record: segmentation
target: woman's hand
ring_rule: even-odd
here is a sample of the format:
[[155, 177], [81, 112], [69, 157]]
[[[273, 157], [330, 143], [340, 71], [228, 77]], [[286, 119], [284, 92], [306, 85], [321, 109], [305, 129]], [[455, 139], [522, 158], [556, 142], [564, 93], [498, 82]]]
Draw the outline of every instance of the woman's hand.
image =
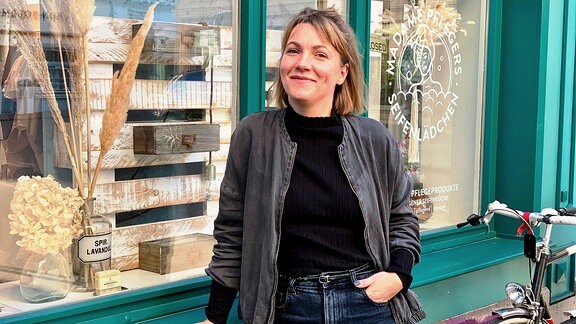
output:
[[205, 321], [194, 323], [197, 324], [213, 324], [212, 322], [207, 319], [203, 320]]
[[365, 288], [366, 293], [371, 300], [378, 303], [383, 303], [388, 301], [404, 288], [402, 282], [397, 274], [383, 271], [384, 272], [379, 272], [367, 278], [358, 281], [355, 287], [361, 288]]

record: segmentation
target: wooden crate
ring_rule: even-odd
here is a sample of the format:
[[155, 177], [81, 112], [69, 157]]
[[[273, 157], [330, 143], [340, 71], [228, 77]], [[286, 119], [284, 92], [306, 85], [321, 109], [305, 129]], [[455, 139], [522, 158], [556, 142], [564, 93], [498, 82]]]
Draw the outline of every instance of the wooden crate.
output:
[[209, 263], [212, 255], [212, 248], [215, 243], [215, 241], [211, 235], [197, 233], [192, 234], [155, 240], [142, 242], [139, 243], [139, 265], [140, 269], [162, 274], [165, 274], [205, 266]]
[[216, 124], [188, 124], [184, 123], [178, 124], [170, 124], [160, 123], [153, 125], [146, 125], [134, 126], [133, 131], [134, 153], [139, 154], [166, 154], [217, 151], [220, 149], [220, 125]]

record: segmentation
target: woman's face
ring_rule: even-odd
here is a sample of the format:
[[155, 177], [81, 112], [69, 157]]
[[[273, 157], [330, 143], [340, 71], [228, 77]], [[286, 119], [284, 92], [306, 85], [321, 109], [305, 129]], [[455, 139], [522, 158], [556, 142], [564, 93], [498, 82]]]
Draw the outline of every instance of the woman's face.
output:
[[342, 64], [340, 55], [333, 45], [322, 37], [311, 24], [304, 23], [296, 26], [292, 31], [287, 42], [280, 64], [280, 78], [288, 97], [289, 104], [300, 114], [307, 116], [329, 116], [331, 112], [336, 85], [340, 85], [344, 82], [349, 69], [347, 64]]

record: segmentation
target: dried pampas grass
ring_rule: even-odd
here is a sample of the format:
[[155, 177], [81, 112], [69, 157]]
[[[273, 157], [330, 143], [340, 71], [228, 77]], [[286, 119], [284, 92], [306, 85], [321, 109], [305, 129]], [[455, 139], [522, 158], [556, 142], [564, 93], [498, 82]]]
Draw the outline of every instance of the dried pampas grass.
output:
[[[130, 94], [135, 81], [135, 74], [147, 34], [151, 26], [154, 14], [154, 10], [158, 3], [156, 3], [150, 6], [146, 14], [142, 25], [133, 39], [132, 39], [125, 63], [121, 71], [114, 74], [112, 81], [112, 86], [111, 93], [108, 99], [103, 117], [103, 121], [99, 135], [101, 148], [94, 174], [94, 179], [96, 179], [101, 169], [104, 156], [110, 149], [120, 131], [125, 123], [129, 108]], [[92, 181], [88, 195], [91, 198], [95, 188], [96, 181]]]
[[[16, 40], [18, 49], [28, 65], [33, 76], [38, 83], [41, 90], [47, 102], [56, 126], [57, 130], [62, 134], [68, 155], [71, 161], [72, 169], [75, 178], [80, 179], [80, 173], [75, 160], [74, 148], [71, 144], [67, 129], [57, 102], [51, 80], [43, 47], [38, 36], [35, 32], [29, 17], [23, 14], [11, 18], [12, 32]], [[25, 0], [7, 0], [8, 8], [14, 12], [24, 13], [28, 11]], [[83, 190], [79, 190], [83, 198]]]
[[[135, 79], [135, 74], [140, 58], [145, 39], [152, 23], [157, 2], [149, 7], [140, 29], [131, 42], [124, 67], [113, 75], [111, 93], [104, 114], [100, 137], [101, 148], [93, 177], [89, 173], [92, 164], [90, 160], [90, 115], [89, 96], [88, 41], [86, 36], [92, 21], [94, 10], [94, 0], [44, 0], [42, 4], [47, 12], [57, 13], [58, 19], [50, 20], [50, 27], [58, 45], [67, 101], [67, 106], [71, 127], [71, 137], [57, 102], [52, 84], [44, 51], [38, 34], [34, 30], [29, 16], [23, 15], [11, 18], [12, 32], [16, 40], [18, 49], [29, 66], [48, 104], [57, 129], [62, 134], [68, 155], [71, 162], [73, 174], [82, 198], [91, 198], [102, 166], [103, 158], [110, 149], [126, 120], [130, 95]], [[25, 0], [6, 0], [9, 9], [14, 12], [26, 12], [28, 8]], [[83, 151], [82, 134], [86, 123], [87, 178], [83, 173]], [[68, 61], [70, 82], [68, 83], [65, 71], [64, 61]], [[83, 190], [87, 184], [88, 191]]]
[[[58, 18], [50, 20], [51, 34], [57, 41], [60, 58], [62, 77], [64, 84], [68, 112], [71, 127], [72, 151], [77, 165], [83, 165], [82, 152], [82, 135], [85, 117], [90, 112], [87, 105], [89, 93], [87, 89], [88, 84], [84, 76], [88, 70], [86, 57], [85, 53], [87, 49], [86, 35], [94, 13], [94, 0], [47, 0], [42, 1], [46, 11]], [[78, 184], [83, 188], [84, 178], [83, 168], [79, 168]], [[65, 60], [69, 63], [70, 88], [64, 65]], [[66, 60], [64, 56], [64, 47], [66, 51]], [[88, 124], [86, 133], [90, 133]]]
[[7, 32], [2, 32], [1, 28], [3, 28], [2, 24], [9, 22], [9, 17], [5, 17], [3, 22], [0, 18], [0, 76], [3, 76], [8, 54], [9, 48], [9, 37]]

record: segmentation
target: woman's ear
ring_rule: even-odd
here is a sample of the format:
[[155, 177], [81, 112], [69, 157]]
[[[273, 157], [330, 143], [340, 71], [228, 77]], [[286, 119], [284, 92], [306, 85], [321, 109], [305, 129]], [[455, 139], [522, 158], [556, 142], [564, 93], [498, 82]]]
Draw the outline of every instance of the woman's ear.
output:
[[349, 65], [350, 64], [346, 63], [341, 67], [340, 72], [340, 76], [337, 83], [338, 85], [342, 85], [344, 82], [348, 74], [349, 70]]

